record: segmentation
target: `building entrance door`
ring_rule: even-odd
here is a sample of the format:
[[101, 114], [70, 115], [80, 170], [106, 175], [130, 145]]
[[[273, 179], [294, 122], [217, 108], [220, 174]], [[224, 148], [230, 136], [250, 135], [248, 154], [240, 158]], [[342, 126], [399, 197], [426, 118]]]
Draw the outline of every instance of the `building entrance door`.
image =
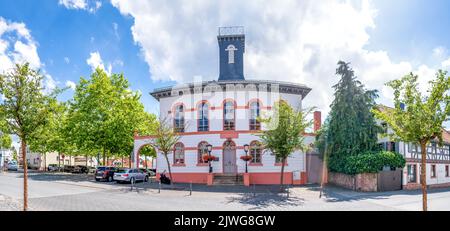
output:
[[236, 146], [234, 142], [230, 140], [226, 140], [223, 146], [223, 170], [224, 174], [235, 174], [237, 173], [236, 156]]

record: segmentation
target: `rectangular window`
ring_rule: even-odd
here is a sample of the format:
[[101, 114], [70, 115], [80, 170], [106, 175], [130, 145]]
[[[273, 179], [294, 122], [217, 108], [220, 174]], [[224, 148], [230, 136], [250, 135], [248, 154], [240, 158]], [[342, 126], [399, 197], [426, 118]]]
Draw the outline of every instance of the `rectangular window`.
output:
[[431, 178], [435, 178], [436, 176], [436, 165], [431, 165]]
[[390, 142], [390, 150], [389, 151], [395, 152], [396, 150], [396, 143], [394, 142]]
[[417, 168], [416, 164], [408, 164], [407, 167], [407, 175], [408, 173], [407, 177], [408, 183], [417, 183]]
[[450, 175], [449, 169], [449, 165], [446, 165], [445, 167], [445, 171], [446, 177], [449, 177]]

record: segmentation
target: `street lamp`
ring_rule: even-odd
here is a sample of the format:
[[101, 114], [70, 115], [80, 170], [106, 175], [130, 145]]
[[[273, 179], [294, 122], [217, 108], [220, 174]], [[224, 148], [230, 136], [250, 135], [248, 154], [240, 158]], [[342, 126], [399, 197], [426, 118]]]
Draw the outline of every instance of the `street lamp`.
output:
[[209, 160], [208, 159], [209, 167], [209, 173], [212, 173], [211, 158], [212, 145], [210, 144], [209, 143], [206, 147], [208, 152]]
[[[245, 155], [247, 156], [247, 154], [249, 150], [249, 146], [250, 145], [246, 144], [244, 146]], [[247, 168], [248, 165], [246, 160], [245, 163], [246, 164], [245, 167], [245, 172], [248, 173], [248, 166]]]

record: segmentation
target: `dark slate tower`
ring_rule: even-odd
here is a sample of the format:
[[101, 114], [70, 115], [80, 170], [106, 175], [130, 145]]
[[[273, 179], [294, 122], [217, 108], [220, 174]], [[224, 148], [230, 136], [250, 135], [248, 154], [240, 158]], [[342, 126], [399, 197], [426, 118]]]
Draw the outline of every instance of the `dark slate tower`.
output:
[[243, 27], [219, 27], [218, 44], [219, 44], [220, 68], [219, 81], [234, 80], [245, 80], [243, 73], [243, 55], [245, 51], [245, 36]]

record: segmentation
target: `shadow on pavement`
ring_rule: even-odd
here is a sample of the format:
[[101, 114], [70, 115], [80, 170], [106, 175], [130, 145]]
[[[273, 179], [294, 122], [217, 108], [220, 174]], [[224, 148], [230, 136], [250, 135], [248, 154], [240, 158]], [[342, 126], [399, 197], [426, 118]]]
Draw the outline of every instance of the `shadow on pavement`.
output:
[[[422, 194], [422, 190], [402, 190], [382, 192], [362, 192], [354, 191], [347, 189], [329, 185], [325, 187], [323, 191], [323, 195], [326, 201], [329, 202], [355, 201], [361, 200], [372, 199], [382, 200], [387, 199], [392, 196], [410, 195], [413, 196]], [[450, 188], [435, 188], [427, 190], [428, 194], [438, 193], [443, 192], [449, 192]], [[317, 189], [320, 190], [320, 187]]]
[[[58, 172], [54, 173], [48, 172], [42, 172], [38, 173], [29, 173], [27, 178], [32, 180], [39, 181], [61, 181], [80, 182], [84, 182], [88, 181], [91, 182], [95, 182], [94, 177], [93, 175], [87, 174], [80, 174], [62, 173], [58, 173]], [[17, 178], [23, 178], [23, 174], [19, 174], [18, 176], [17, 174]]]

